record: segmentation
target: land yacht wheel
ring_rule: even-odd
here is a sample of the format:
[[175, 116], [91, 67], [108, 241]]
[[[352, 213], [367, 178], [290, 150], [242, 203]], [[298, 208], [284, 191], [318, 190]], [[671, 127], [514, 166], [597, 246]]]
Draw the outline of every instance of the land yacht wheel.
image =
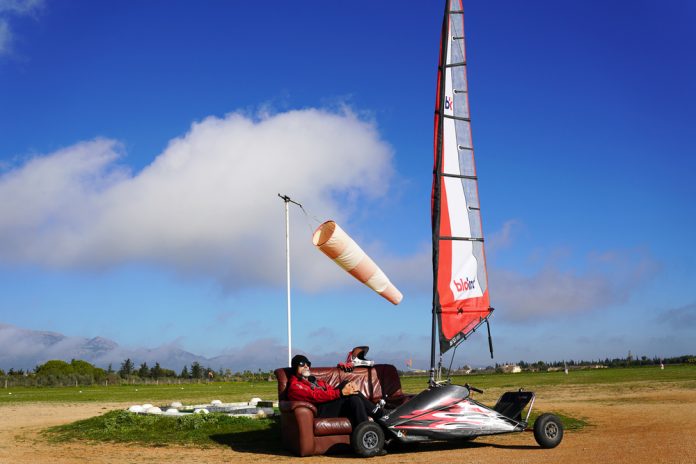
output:
[[351, 436], [351, 444], [355, 453], [363, 457], [370, 457], [375, 456], [381, 453], [384, 446], [384, 433], [381, 427], [373, 422], [367, 421], [358, 425], [353, 432]]
[[534, 435], [536, 440], [540, 447], [545, 448], [554, 448], [559, 445], [563, 437], [563, 425], [558, 417], [550, 413], [546, 413], [539, 416], [534, 423]]

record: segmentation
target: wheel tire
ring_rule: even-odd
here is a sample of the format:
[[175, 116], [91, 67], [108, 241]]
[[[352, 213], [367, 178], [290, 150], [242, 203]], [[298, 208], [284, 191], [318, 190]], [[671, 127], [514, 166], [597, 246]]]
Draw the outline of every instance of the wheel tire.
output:
[[384, 433], [381, 427], [374, 422], [367, 421], [358, 425], [352, 433], [351, 438], [351, 445], [356, 454], [360, 455], [362, 457], [371, 457], [380, 453], [384, 446]]
[[548, 413], [544, 413], [537, 418], [534, 424], [534, 435], [535, 439], [541, 448], [549, 449], [558, 446], [562, 440], [563, 436], [563, 426], [559, 418], [553, 414]]

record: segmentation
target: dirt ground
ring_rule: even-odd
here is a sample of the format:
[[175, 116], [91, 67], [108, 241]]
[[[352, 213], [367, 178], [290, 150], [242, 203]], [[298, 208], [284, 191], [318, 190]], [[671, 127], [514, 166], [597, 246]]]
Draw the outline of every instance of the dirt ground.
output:
[[[408, 451], [394, 451], [383, 457], [373, 458], [372, 462], [395, 463], [442, 462], [493, 463], [590, 463], [594, 464], [625, 463], [696, 463], [696, 390], [662, 386], [657, 391], [644, 384], [633, 386], [624, 384], [620, 386], [594, 386], [547, 390], [537, 398], [535, 407], [542, 411], [555, 411], [587, 420], [591, 425], [580, 431], [567, 433], [559, 447], [550, 451], [538, 448], [531, 433], [526, 433], [478, 439], [466, 445], [455, 447], [445, 444], [422, 445]], [[39, 433], [43, 428], [94, 416], [110, 410], [127, 406], [123, 404], [16, 404], [0, 406], [0, 463], [22, 464], [27, 463], [138, 463], [182, 461], [187, 463], [254, 462], [283, 462], [300, 459], [287, 454], [260, 450], [235, 450], [234, 445], [203, 449], [188, 447], [143, 447], [134, 445], [77, 443], [57, 444], [48, 443]], [[302, 462], [333, 462], [354, 459], [352, 455], [303, 458]], [[480, 399], [486, 403], [495, 401], [486, 397]]]

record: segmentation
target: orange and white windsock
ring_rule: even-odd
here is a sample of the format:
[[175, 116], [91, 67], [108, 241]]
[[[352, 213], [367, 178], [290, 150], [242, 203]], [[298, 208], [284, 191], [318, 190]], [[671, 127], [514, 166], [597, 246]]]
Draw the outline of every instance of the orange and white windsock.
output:
[[333, 221], [326, 221], [317, 228], [313, 235], [313, 244], [341, 267], [361, 282], [365, 284], [395, 305], [399, 304], [403, 297], [400, 291], [392, 284], [384, 273], [364, 251]]

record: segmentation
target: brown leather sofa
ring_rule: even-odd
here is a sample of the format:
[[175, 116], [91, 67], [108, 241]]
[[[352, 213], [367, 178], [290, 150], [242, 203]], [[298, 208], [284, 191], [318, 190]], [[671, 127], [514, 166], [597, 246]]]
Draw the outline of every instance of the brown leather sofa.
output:
[[[281, 428], [283, 445], [298, 456], [306, 456], [323, 454], [336, 448], [350, 444], [352, 426], [347, 418], [316, 418], [317, 409], [314, 405], [301, 401], [288, 401], [287, 396], [288, 379], [293, 375], [290, 368], [280, 368], [275, 370], [278, 386], [279, 407], [281, 414]], [[312, 375], [332, 385], [337, 385], [344, 380], [353, 381], [358, 385], [362, 394], [367, 398], [376, 403], [386, 396], [387, 409], [393, 408], [409, 400], [413, 396], [402, 393], [399, 375], [395, 367], [387, 364], [378, 364], [373, 367], [359, 367], [350, 372], [345, 372], [338, 368], [312, 367]]]

